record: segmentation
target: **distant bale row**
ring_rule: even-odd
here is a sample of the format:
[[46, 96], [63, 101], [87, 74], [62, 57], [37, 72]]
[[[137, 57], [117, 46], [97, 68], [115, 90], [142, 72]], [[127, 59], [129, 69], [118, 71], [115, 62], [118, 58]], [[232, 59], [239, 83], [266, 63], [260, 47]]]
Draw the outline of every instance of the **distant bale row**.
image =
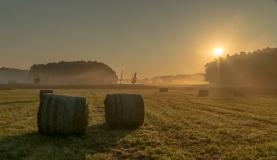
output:
[[[207, 90], [199, 90], [199, 97], [205, 97], [209, 95], [209, 91]], [[242, 97], [244, 94], [244, 92], [238, 90], [234, 90], [233, 92], [233, 96], [240, 97]]]
[[209, 91], [207, 90], [199, 90], [199, 96], [201, 97], [205, 97], [209, 95]]
[[168, 88], [160, 88], [159, 91], [162, 92], [168, 92]]
[[47, 93], [43, 95], [43, 96], [40, 102], [38, 111], [37, 116], [37, 121], [39, 133], [50, 134], [81, 134], [85, 133], [88, 122], [88, 105], [86, 97], [78, 97], [63, 95], [58, 95]]

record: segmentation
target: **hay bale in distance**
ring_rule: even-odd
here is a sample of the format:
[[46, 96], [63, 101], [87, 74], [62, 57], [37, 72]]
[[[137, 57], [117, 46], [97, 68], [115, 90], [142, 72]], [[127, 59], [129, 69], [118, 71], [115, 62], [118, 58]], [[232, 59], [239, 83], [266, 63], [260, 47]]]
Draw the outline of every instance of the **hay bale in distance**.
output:
[[233, 92], [233, 96], [240, 97], [241, 97], [245, 94], [243, 92], [238, 90], [234, 90]]
[[199, 96], [202, 97], [207, 97], [209, 95], [209, 91], [207, 90], [199, 90]]
[[83, 97], [78, 97], [63, 95], [58, 95], [49, 93], [45, 93], [40, 102], [39, 109], [37, 115], [37, 121], [39, 133], [48, 134], [81, 134], [85, 133], [88, 122], [88, 107], [87, 98]]
[[105, 111], [105, 116], [106, 122], [110, 127], [125, 126], [139, 126], [143, 124], [144, 120], [144, 104], [142, 96], [138, 94], [107, 94], [105, 100], [104, 99]]
[[168, 92], [168, 88], [161, 88], [160, 87], [159, 92]]
[[53, 90], [40, 90], [40, 92], [39, 96], [40, 100], [41, 100], [44, 94], [47, 93], [53, 93]]

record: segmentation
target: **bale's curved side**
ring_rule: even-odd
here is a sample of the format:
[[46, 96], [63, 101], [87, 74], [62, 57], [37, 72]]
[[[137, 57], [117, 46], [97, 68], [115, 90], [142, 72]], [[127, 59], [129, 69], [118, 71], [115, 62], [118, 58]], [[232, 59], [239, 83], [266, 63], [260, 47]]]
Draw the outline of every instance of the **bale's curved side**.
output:
[[107, 94], [104, 102], [105, 106], [105, 118], [108, 125], [112, 127], [121, 126], [135, 126], [142, 125], [144, 121], [144, 105], [143, 98], [138, 94]]
[[205, 97], [209, 95], [209, 91], [207, 90], [199, 90], [199, 96], [201, 97]]
[[40, 90], [40, 92], [39, 96], [40, 100], [41, 100], [44, 94], [47, 93], [53, 93], [53, 90]]
[[72, 133], [80, 134], [85, 133], [88, 122], [88, 108], [87, 99], [84, 97], [77, 97], [62, 95], [58, 95], [46, 93], [43, 97], [40, 103], [39, 108], [37, 115], [37, 121], [39, 133], [53, 134], [57, 133], [64, 134], [74, 134]]

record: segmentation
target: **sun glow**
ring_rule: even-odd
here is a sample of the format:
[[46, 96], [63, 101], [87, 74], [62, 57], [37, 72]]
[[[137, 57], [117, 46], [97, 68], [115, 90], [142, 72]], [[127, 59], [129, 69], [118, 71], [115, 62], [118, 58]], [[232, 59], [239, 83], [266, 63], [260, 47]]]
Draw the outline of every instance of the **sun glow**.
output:
[[215, 54], [219, 56], [223, 53], [223, 49], [219, 48], [216, 48], [214, 51]]

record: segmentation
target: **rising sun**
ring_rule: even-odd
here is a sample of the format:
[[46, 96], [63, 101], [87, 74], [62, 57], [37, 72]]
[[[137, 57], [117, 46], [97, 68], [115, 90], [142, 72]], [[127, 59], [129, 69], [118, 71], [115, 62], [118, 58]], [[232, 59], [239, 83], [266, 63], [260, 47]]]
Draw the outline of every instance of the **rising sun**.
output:
[[214, 51], [215, 54], [219, 56], [223, 53], [223, 49], [221, 48], [216, 48]]

